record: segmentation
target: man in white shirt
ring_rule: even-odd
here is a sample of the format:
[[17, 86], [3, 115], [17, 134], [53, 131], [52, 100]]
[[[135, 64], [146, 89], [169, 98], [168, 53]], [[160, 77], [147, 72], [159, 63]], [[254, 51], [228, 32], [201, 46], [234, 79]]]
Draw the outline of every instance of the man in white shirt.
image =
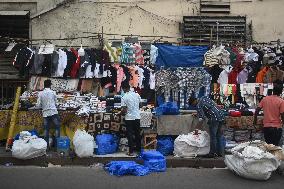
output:
[[51, 80], [45, 80], [44, 83], [44, 90], [38, 94], [37, 107], [38, 107], [42, 108], [42, 112], [44, 120], [43, 122], [44, 128], [44, 133], [47, 144], [49, 147], [49, 128], [52, 121], [56, 129], [56, 138], [60, 137], [60, 118], [57, 111], [56, 104], [57, 100], [55, 91], [54, 91], [50, 89], [51, 85]]
[[[128, 155], [133, 157], [133, 153], [135, 149], [139, 154], [141, 151], [141, 145], [140, 124], [140, 117], [141, 119], [140, 112], [140, 105], [141, 99], [140, 95], [132, 91], [130, 91], [130, 87], [128, 83], [124, 82], [122, 84], [122, 88], [125, 93], [121, 100], [121, 104], [122, 108], [121, 112], [117, 114], [124, 114], [125, 116], [125, 121], [127, 130], [127, 134], [129, 150]], [[135, 136], [135, 141], [134, 139]]]

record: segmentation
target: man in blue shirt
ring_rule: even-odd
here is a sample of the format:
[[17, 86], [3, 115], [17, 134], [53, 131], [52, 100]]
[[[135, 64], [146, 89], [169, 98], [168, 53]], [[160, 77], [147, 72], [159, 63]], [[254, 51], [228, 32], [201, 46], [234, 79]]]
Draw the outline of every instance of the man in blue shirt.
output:
[[205, 157], [212, 158], [219, 156], [222, 157], [224, 153], [224, 146], [222, 143], [222, 127], [224, 120], [224, 115], [222, 111], [218, 108], [215, 102], [208, 97], [205, 96], [198, 99], [194, 97], [190, 97], [189, 102], [189, 104], [197, 107], [197, 115], [199, 119], [199, 126], [202, 125], [206, 118], [208, 119], [209, 130], [210, 138], [210, 153]]

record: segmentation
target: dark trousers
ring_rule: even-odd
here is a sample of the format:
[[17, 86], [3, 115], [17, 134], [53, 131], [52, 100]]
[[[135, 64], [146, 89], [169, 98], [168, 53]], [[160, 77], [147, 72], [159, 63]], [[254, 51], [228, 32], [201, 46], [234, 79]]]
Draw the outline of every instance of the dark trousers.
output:
[[129, 149], [129, 153], [133, 153], [135, 149], [138, 152], [142, 151], [141, 150], [141, 143], [140, 126], [140, 119], [135, 119], [137, 120], [125, 120], [126, 127], [127, 131], [127, 136]]
[[44, 127], [44, 136], [47, 143], [48, 148], [49, 146], [49, 134], [50, 124], [53, 123], [55, 127], [56, 134], [55, 138], [58, 139], [56, 138], [60, 137], [60, 118], [58, 114], [54, 115], [48, 117], [44, 117], [43, 123]]
[[223, 155], [224, 153], [224, 147], [221, 140], [222, 138], [222, 128], [223, 122], [218, 121], [214, 120], [209, 120], [211, 121], [208, 121], [209, 126], [210, 142], [210, 154], [216, 154]]
[[282, 135], [282, 128], [266, 127], [264, 127], [263, 130], [265, 141], [266, 143], [276, 145], [274, 146], [278, 146]]

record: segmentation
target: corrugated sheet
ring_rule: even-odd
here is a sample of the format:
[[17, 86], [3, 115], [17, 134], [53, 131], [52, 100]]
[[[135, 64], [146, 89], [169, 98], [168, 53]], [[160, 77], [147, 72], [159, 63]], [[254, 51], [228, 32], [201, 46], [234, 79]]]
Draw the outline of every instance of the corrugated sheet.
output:
[[[237, 41], [245, 43], [246, 39], [246, 17], [238, 16], [187, 16], [183, 18], [183, 41], [188, 42], [202, 44], [208, 44], [211, 42], [216, 42], [217, 38], [217, 22], [219, 23], [218, 28], [218, 41], [223, 43], [230, 42], [237, 42]], [[212, 35], [210, 34], [212, 30]]]

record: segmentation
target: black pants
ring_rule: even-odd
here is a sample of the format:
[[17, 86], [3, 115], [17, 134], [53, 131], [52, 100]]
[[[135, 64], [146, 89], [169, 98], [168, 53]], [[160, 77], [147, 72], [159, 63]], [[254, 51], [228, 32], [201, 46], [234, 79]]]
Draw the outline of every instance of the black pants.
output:
[[[125, 120], [127, 131], [127, 136], [129, 149], [129, 153], [133, 153], [134, 150], [137, 150], [135, 151], [140, 152], [141, 150], [141, 143], [140, 126], [140, 119], [135, 119], [137, 120]], [[135, 140], [134, 138], [135, 136]]]
[[265, 141], [266, 143], [271, 144], [278, 146], [282, 135], [282, 128], [265, 127], [263, 129]]

